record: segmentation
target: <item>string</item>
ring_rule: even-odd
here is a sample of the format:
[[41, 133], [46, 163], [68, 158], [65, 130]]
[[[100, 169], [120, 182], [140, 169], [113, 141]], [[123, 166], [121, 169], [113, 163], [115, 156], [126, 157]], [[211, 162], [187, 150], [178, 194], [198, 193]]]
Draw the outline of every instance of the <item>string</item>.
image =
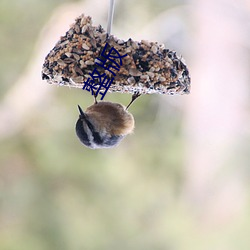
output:
[[115, 0], [110, 0], [109, 12], [108, 13], [108, 17], [107, 32], [109, 36], [111, 33], [112, 25], [113, 21], [114, 9], [115, 4]]

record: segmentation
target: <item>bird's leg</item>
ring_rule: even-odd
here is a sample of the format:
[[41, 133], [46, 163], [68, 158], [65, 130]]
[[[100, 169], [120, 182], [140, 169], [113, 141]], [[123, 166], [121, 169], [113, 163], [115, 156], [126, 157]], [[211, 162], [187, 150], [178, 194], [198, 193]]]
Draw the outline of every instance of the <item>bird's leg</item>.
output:
[[127, 105], [126, 110], [128, 110], [128, 109], [135, 100], [140, 96], [142, 95], [138, 92], [140, 91], [138, 91], [136, 92], [132, 95], [132, 98], [129, 104]]
[[93, 93], [94, 97], [94, 104], [97, 104], [98, 103], [97, 98], [97, 92], [96, 91], [92, 91], [95, 93]]

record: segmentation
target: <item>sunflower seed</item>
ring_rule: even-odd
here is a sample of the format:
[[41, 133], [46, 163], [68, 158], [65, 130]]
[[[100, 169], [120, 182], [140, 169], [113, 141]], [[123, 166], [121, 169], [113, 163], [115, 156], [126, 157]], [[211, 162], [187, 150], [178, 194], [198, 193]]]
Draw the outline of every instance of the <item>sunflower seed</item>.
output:
[[84, 62], [86, 63], [84, 64], [89, 65], [94, 65], [94, 62], [90, 60], [88, 60]]
[[83, 43], [82, 46], [83, 49], [88, 50], [90, 49], [89, 46], [85, 43]]
[[141, 76], [142, 74], [143, 73], [138, 70], [134, 68], [130, 68], [129, 70], [129, 74], [133, 76]]

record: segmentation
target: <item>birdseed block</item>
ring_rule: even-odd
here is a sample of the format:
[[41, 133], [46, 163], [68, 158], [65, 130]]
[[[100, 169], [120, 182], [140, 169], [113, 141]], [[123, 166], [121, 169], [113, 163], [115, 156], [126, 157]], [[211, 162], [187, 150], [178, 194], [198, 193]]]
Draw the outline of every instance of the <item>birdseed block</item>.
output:
[[[101, 76], [105, 75], [110, 78], [114, 78], [108, 90], [109, 92], [130, 93], [151, 94], [155, 93], [164, 94], [188, 94], [190, 90], [190, 78], [188, 69], [182, 57], [177, 55], [174, 51], [164, 48], [164, 45], [160, 45], [156, 42], [151, 42], [144, 40], [138, 42], [131, 39], [124, 41], [108, 34], [100, 25], [97, 27], [92, 25], [91, 17], [82, 15], [76, 19], [75, 22], [70, 28], [64, 36], [62, 36], [55, 46], [46, 57], [42, 70], [42, 79], [51, 84], [81, 88], [84, 87], [89, 78], [93, 77], [93, 73], [95, 69]], [[106, 60], [104, 50], [105, 47], [112, 50], [110, 56], [110, 60], [107, 67], [102, 67], [100, 63]], [[120, 55], [120, 59], [112, 52], [115, 51]], [[94, 81], [98, 85], [97, 76]], [[118, 61], [120, 61], [120, 66], [118, 67]]]

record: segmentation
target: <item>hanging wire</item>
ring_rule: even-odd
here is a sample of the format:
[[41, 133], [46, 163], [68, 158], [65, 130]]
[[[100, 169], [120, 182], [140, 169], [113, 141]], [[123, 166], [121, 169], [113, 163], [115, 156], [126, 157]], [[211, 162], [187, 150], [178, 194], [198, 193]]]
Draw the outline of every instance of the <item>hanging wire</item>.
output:
[[115, 0], [110, 0], [109, 12], [108, 13], [108, 17], [107, 32], [109, 36], [111, 33], [113, 18], [114, 12]]

